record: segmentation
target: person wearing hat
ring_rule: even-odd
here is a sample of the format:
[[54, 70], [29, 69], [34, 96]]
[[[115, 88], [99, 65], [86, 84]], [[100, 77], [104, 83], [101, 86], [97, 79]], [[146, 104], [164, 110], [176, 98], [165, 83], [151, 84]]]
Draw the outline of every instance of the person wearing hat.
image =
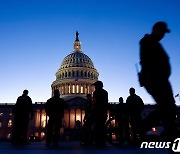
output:
[[105, 146], [105, 133], [106, 127], [105, 129], [105, 124], [107, 117], [108, 99], [108, 93], [107, 91], [103, 89], [103, 83], [100, 81], [98, 81], [93, 84], [95, 86], [95, 90], [93, 94], [93, 98], [94, 114], [94, 122], [95, 128], [94, 132], [95, 140], [95, 145], [98, 146]]
[[167, 26], [168, 25], [164, 22], [161, 21], [154, 24], [151, 34], [146, 34], [140, 41], [140, 56], [141, 72], [139, 73], [139, 77], [140, 85], [144, 87], [151, 96], [153, 97], [157, 104], [157, 110], [150, 116], [145, 120], [145, 124], [144, 125], [146, 129], [151, 128], [150, 124], [159, 122], [158, 121], [158, 120], [162, 120], [165, 133], [166, 139], [173, 139], [176, 135], [175, 119], [176, 113], [176, 107], [171, 86], [169, 80], [169, 78], [171, 74], [171, 69], [169, 59], [169, 57], [163, 48], [159, 41], [163, 39], [166, 33], [170, 33], [170, 31]]

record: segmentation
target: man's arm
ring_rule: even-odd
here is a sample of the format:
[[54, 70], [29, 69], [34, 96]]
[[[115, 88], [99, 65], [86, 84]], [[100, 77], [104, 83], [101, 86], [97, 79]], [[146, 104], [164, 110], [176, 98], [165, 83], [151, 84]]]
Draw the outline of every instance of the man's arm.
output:
[[30, 102], [30, 120], [32, 120], [34, 116], [33, 107], [31, 98], [29, 96]]

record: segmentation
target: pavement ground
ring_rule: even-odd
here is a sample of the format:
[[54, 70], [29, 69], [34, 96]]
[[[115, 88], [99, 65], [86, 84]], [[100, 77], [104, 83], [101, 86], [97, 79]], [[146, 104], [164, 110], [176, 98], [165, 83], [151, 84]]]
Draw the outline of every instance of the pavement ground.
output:
[[75, 141], [71, 142], [60, 142], [58, 147], [52, 147], [54, 146], [46, 147], [45, 142], [32, 142], [28, 145], [13, 145], [9, 142], [0, 142], [0, 154], [42, 154], [55, 154], [59, 153], [64, 154], [115, 154], [119, 153], [124, 154], [132, 154], [130, 153], [137, 154], [154, 154], [152, 153], [164, 154], [169, 153], [167, 149], [140, 149], [140, 147], [131, 145], [114, 146], [114, 145], [107, 144], [107, 146], [105, 147], [96, 147], [92, 145], [84, 145], [82, 146], [79, 141]]

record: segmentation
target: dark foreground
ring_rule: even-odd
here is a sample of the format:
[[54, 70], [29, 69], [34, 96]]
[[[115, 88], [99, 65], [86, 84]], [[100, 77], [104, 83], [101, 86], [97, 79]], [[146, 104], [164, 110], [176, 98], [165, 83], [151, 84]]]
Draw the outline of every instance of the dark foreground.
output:
[[115, 153], [127, 154], [131, 153], [136, 154], [142, 153], [142, 154], [146, 153], [147, 154], [157, 153], [160, 154], [160, 153], [164, 154], [169, 153], [167, 149], [140, 149], [139, 146], [128, 145], [118, 146], [114, 146], [109, 144], [105, 147], [83, 146], [79, 144], [81, 143], [77, 141], [73, 142], [61, 142], [58, 147], [47, 147], [45, 146], [45, 142], [33, 142], [29, 145], [24, 146], [22, 145], [12, 145], [8, 142], [0, 142], [0, 154], [24, 154], [42, 154], [40, 153], [47, 154], [53, 154], [57, 153], [66, 154], [107, 154], [117, 154]]

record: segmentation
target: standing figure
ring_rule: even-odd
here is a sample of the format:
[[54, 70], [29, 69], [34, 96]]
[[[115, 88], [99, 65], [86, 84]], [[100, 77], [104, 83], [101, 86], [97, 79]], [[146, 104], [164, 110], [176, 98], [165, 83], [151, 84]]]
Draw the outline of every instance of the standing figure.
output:
[[52, 98], [48, 99], [45, 107], [46, 111], [46, 113], [49, 117], [48, 123], [47, 126], [47, 131], [46, 146], [50, 146], [50, 145], [52, 141], [54, 146], [58, 146], [58, 144], [60, 133], [60, 129], [62, 125], [62, 119], [64, 115], [64, 110], [66, 106], [66, 105], [65, 101], [61, 98], [60, 99], [60, 95], [59, 90], [54, 90], [54, 96]]
[[132, 132], [132, 139], [134, 143], [136, 143], [138, 138], [138, 135], [140, 135], [140, 130], [142, 126], [142, 119], [141, 114], [144, 108], [144, 104], [142, 100], [139, 96], [135, 94], [135, 90], [134, 88], [130, 88], [129, 90], [130, 96], [129, 95], [126, 101], [127, 109], [129, 117], [129, 121], [131, 126]]
[[94, 140], [94, 136], [93, 125], [94, 127], [93, 118], [93, 111], [92, 102], [92, 98], [91, 94], [87, 94], [87, 100], [85, 108], [85, 114], [83, 122], [84, 121], [82, 136], [82, 140], [81, 144], [92, 144]]
[[107, 91], [103, 89], [103, 83], [100, 81], [98, 81], [93, 84], [95, 86], [95, 90], [93, 94], [93, 100], [94, 110], [94, 114], [95, 132], [95, 144], [98, 146], [105, 146], [105, 138], [106, 130], [105, 123], [107, 118], [108, 100], [108, 93]]
[[117, 114], [115, 114], [118, 124], [118, 131], [119, 143], [122, 144], [123, 144], [124, 140], [124, 119], [125, 121], [124, 116], [124, 106], [123, 99], [121, 96], [119, 99], [119, 104], [117, 104], [116, 112], [115, 113]]
[[165, 34], [170, 32], [171, 31], [167, 28], [167, 24], [164, 22], [156, 22], [153, 27], [151, 34], [147, 34], [141, 39], [140, 44], [140, 57], [141, 71], [139, 74], [139, 79], [141, 86], [144, 86], [148, 93], [153, 97], [157, 104], [157, 110], [151, 115], [152, 116], [147, 118], [144, 125], [147, 130], [151, 128], [150, 123], [155, 123], [161, 119], [163, 121], [163, 125], [165, 130], [166, 138], [168, 139], [172, 138], [173, 139], [176, 133], [175, 120], [176, 111], [176, 107], [171, 86], [169, 82], [169, 77], [171, 73], [171, 69], [169, 61], [169, 58], [159, 41], [164, 38]]
[[14, 124], [12, 136], [12, 143], [15, 144], [28, 144], [27, 138], [27, 134], [28, 128], [29, 120], [33, 118], [33, 112], [32, 101], [30, 97], [28, 95], [28, 90], [24, 90], [22, 96], [19, 96], [15, 105], [13, 109], [14, 119]]
[[122, 97], [120, 97], [119, 100], [119, 104], [117, 104], [116, 114], [116, 118], [118, 122], [118, 129], [119, 139], [119, 143], [120, 145], [124, 143], [126, 140], [129, 144], [130, 140], [129, 127], [129, 117], [128, 119], [129, 115], [126, 113], [128, 113], [127, 110], [126, 104], [127, 106], [126, 102], [125, 104]]

